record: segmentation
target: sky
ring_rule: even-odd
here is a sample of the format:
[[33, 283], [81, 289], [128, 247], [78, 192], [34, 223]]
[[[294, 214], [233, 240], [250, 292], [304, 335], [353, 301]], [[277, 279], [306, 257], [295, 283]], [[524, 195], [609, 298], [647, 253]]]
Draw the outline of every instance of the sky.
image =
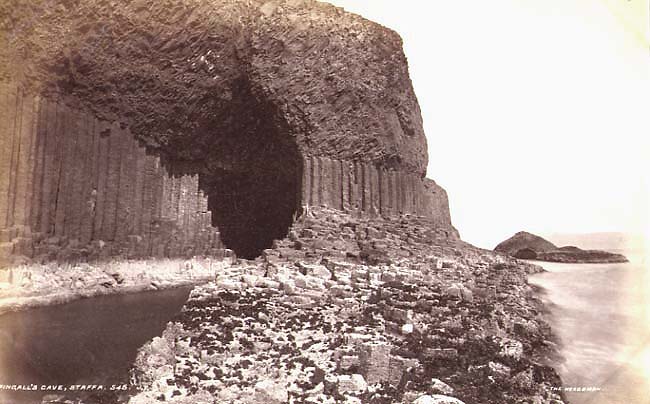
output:
[[402, 36], [413, 85], [421, 107], [429, 153], [427, 175], [446, 189], [449, 196], [452, 221], [465, 241], [489, 249], [521, 229], [541, 235], [560, 233], [620, 232], [647, 235], [650, 231], [650, 34], [648, 26], [649, 0], [469, 0], [462, 1], [384, 0], [329, 0], [334, 4], [395, 30]]

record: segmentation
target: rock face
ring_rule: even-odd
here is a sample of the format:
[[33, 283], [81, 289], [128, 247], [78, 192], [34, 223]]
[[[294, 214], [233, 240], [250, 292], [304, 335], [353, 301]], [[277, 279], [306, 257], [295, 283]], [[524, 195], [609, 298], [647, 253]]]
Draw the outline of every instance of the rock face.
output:
[[[182, 254], [214, 254], [223, 249], [217, 228], [213, 227], [207, 197], [199, 187], [199, 175], [170, 173], [161, 163], [160, 158], [146, 153], [129, 131], [71, 109], [61, 102], [26, 95], [21, 89], [11, 86], [0, 86], [0, 143], [0, 163], [4, 174], [0, 180], [1, 193], [8, 196], [0, 202], [0, 240], [11, 253], [55, 259], [63, 255], [96, 258], [115, 254], [131, 257], [156, 256], [176, 256]], [[104, 245], [99, 248], [85, 248], [92, 242], [97, 245], [100, 240]]]
[[423, 178], [428, 156], [419, 107], [413, 91], [399, 36], [388, 29], [330, 5], [314, 1], [148, 0], [111, 3], [95, 0], [80, 3], [12, 0], [0, 4], [0, 169], [7, 174], [0, 181], [0, 214], [0, 255], [43, 255], [42, 240], [79, 250], [96, 242], [108, 243], [113, 255], [173, 256], [229, 248], [250, 259], [282, 237], [305, 206], [326, 206], [363, 215], [393, 216], [408, 213], [431, 218], [438, 227], [452, 230], [446, 192], [434, 182]]
[[512, 237], [496, 246], [495, 251], [502, 252], [517, 258], [526, 259], [533, 259], [543, 261], [571, 263], [607, 263], [628, 262], [627, 258], [623, 255], [599, 250], [583, 250], [574, 246], [570, 246], [558, 247], [546, 240], [538, 236], [523, 231], [517, 233]]
[[[143, 0], [105, 1], [8, 0], [0, 4], [0, 170], [0, 206], [1, 256], [21, 254], [47, 260], [156, 256], [222, 255], [225, 267], [214, 271], [215, 280], [194, 290], [182, 313], [138, 355], [132, 374], [140, 390], [131, 403], [338, 402], [455, 402], [497, 404], [516, 401], [562, 403], [551, 388], [562, 383], [546, 362], [553, 350], [552, 337], [525, 275], [540, 268], [462, 243], [451, 223], [446, 192], [433, 181], [424, 178], [427, 150], [421, 119], [398, 34], [333, 6], [309, 0]], [[164, 271], [157, 277], [92, 267], [94, 290], [117, 289], [143, 281], [156, 289], [185, 275]], [[39, 292], [40, 278], [70, 280], [46, 269], [2, 274], [12, 286], [20, 278], [21, 293]], [[230, 250], [253, 261], [233, 260]], [[209, 265], [196, 276], [213, 272]], [[85, 287], [74, 280], [74, 291]]]
[[76, 4], [43, 0], [32, 2], [6, 1], [0, 13], [10, 48], [4, 50], [3, 76], [22, 80], [49, 93], [63, 94], [97, 112], [100, 117], [127, 123], [139, 137], [157, 145], [175, 144], [177, 157], [194, 160], [205, 155], [201, 147], [217, 146], [241, 135], [246, 118], [251, 115], [268, 120], [255, 129], [282, 129], [282, 137], [295, 138], [300, 151], [351, 161], [358, 157], [422, 174], [426, 166], [426, 147], [418, 105], [413, 93], [400, 38], [395, 32], [331, 5], [314, 1], [152, 0], [109, 3], [97, 0]]
[[[158, 338], [141, 348], [132, 372], [138, 392], [129, 403], [238, 403], [297, 402], [314, 403], [467, 403], [498, 404], [516, 402], [562, 404], [561, 397], [553, 392], [561, 381], [547, 362], [554, 349], [551, 332], [541, 316], [540, 303], [525, 280], [528, 273], [541, 268], [476, 248], [431, 230], [428, 223], [419, 220], [356, 218], [335, 209], [314, 208], [309, 215], [296, 222], [291, 231], [294, 242], [265, 252], [263, 260], [234, 265], [220, 272], [217, 281], [195, 288], [180, 315], [164, 330], [162, 347]], [[371, 264], [355, 254], [354, 245], [366, 242], [381, 250], [382, 261]], [[465, 289], [474, 295], [473, 300], [447, 292], [451, 288]]]

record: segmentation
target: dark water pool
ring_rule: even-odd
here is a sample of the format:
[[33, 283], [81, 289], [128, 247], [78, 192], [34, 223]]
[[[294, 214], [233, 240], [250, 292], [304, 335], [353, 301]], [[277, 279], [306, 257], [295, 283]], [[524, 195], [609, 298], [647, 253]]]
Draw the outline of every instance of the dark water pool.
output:
[[[101, 385], [108, 389], [114, 386], [119, 389], [128, 382], [128, 371], [135, 358], [137, 349], [150, 339], [161, 334], [167, 322], [177, 314], [188, 297], [191, 287], [184, 287], [170, 290], [99, 297], [75, 301], [71, 303], [0, 315], [0, 403], [26, 403], [41, 402], [42, 397], [48, 394], [61, 394], [71, 398], [88, 396], [88, 393], [70, 392], [70, 385]], [[12, 391], [1, 385], [36, 385], [39, 391]], [[64, 386], [68, 391], [56, 391], [57, 386]]]

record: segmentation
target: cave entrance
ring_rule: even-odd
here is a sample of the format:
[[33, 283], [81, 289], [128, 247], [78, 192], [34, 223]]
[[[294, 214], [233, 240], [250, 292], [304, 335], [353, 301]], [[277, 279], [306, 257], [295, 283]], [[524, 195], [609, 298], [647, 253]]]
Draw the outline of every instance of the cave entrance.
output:
[[301, 204], [300, 197], [302, 170], [302, 159], [294, 139], [287, 132], [285, 123], [277, 118], [277, 114], [271, 106], [257, 100], [247, 87], [243, 86], [231, 104], [231, 113], [227, 133], [218, 134], [209, 145], [209, 157], [206, 161], [207, 175], [202, 175], [201, 187], [208, 195], [208, 206], [212, 214], [213, 225], [219, 228], [222, 241], [226, 247], [232, 249], [240, 258], [252, 259], [259, 256], [264, 249], [271, 248], [274, 240], [285, 237]]
[[251, 170], [228, 172], [215, 181], [209, 199], [209, 208], [212, 212], [213, 224], [219, 228], [223, 243], [240, 257], [252, 259], [260, 255], [262, 250], [272, 247], [273, 240], [285, 237], [292, 223], [297, 207], [295, 194], [297, 185], [294, 177], [282, 170], [275, 170], [276, 166], [262, 167], [258, 170]]

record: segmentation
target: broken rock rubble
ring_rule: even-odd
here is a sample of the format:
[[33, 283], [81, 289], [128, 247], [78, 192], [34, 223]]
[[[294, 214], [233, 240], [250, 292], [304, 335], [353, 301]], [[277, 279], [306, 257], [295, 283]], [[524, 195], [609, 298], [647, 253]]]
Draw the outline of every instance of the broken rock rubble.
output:
[[[328, 212], [321, 217], [315, 208], [307, 222], [298, 221], [290, 239], [277, 241], [275, 250], [266, 250], [262, 260], [241, 262], [223, 270], [216, 281], [194, 289], [181, 314], [167, 326], [162, 339], [141, 348], [132, 373], [142, 392], [132, 398], [132, 403], [159, 402], [183, 403], [208, 394], [219, 402], [234, 403], [298, 402], [315, 403], [357, 402], [366, 403], [460, 403], [549, 402], [561, 403], [561, 398], [547, 387], [561, 384], [553, 369], [542, 364], [549, 352], [544, 350], [552, 334], [539, 315], [539, 305], [526, 282], [526, 275], [535, 268], [511, 259], [480, 250], [453, 239], [440, 238], [415, 219], [398, 220], [394, 223]], [[343, 255], [337, 250], [328, 251], [323, 243], [311, 244], [312, 237], [328, 241], [328, 235], [340, 233], [342, 226], [352, 228], [359, 238], [359, 251], [352, 250]], [[373, 237], [384, 237], [383, 263], [370, 264], [359, 254], [368, 232], [359, 229], [374, 227]], [[171, 368], [172, 373], [157, 373], [153, 366]], [[409, 251], [407, 258], [396, 251]], [[318, 227], [308, 222], [318, 219]]]

